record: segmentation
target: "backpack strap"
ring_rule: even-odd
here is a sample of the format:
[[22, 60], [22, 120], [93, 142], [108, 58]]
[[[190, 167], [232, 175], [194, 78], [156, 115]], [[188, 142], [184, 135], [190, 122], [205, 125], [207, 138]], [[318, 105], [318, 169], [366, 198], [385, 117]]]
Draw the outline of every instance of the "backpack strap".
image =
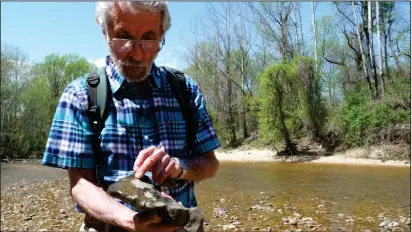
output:
[[99, 134], [104, 127], [104, 123], [102, 119], [104, 118], [107, 99], [108, 92], [108, 88], [106, 72], [103, 66], [96, 71], [88, 74], [87, 73], [86, 78], [88, 85], [89, 108], [88, 113], [92, 129]]
[[188, 145], [190, 150], [193, 151], [193, 149], [195, 138], [195, 129], [193, 117], [192, 112], [190, 108], [191, 96], [191, 92], [186, 82], [186, 78], [183, 72], [172, 68], [167, 67], [163, 67], [166, 71], [167, 75], [167, 79], [172, 91], [178, 102], [180, 106], [187, 128], [187, 139]]

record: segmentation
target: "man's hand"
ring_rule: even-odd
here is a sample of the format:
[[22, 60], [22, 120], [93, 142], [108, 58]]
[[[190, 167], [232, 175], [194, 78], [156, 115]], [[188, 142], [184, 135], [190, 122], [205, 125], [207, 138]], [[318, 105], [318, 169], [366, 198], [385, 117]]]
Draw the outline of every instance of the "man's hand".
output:
[[169, 177], [174, 178], [178, 177], [182, 171], [182, 169], [175, 161], [171, 159], [169, 155], [167, 155], [163, 147], [159, 148], [154, 146], [152, 146], [143, 150], [139, 153], [134, 165], [133, 169], [135, 173], [135, 178], [142, 178], [147, 171], [151, 170], [152, 174], [152, 178], [157, 185], [162, 184], [165, 179]]
[[146, 213], [142, 213], [136, 214], [133, 220], [135, 225], [135, 231], [142, 232], [153, 232], [157, 231], [166, 232], [170, 231], [171, 232], [180, 228], [177, 226], [172, 225], [166, 222], [162, 222], [162, 219], [155, 214], [154, 213], [144, 212]]

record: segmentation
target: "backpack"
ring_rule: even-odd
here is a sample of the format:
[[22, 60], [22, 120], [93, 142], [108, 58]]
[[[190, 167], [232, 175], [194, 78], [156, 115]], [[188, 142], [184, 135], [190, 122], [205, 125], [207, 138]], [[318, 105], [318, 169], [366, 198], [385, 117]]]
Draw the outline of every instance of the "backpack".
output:
[[[94, 146], [96, 148], [100, 147], [98, 142], [99, 142], [98, 136], [103, 129], [106, 118], [105, 110], [108, 97], [111, 93], [105, 69], [103, 66], [97, 70], [86, 75], [86, 79], [89, 87], [88, 92], [89, 106], [88, 115], [91, 126], [94, 131], [96, 140]], [[185, 120], [188, 133], [187, 136], [187, 141], [190, 151], [193, 151], [193, 146], [195, 137], [194, 122], [190, 108], [191, 92], [186, 83], [186, 79], [183, 72], [175, 69], [161, 66], [165, 69], [167, 75], [167, 79], [174, 95], [178, 102], [182, 112], [184, 120]]]

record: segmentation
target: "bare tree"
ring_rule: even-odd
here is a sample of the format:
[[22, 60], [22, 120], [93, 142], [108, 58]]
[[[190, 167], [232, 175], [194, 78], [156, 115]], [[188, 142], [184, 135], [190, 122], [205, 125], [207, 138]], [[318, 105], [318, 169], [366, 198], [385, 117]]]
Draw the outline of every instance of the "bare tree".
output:
[[312, 25], [313, 29], [314, 45], [314, 51], [315, 67], [316, 71], [318, 70], [318, 66], [317, 49], [317, 35], [316, 31], [315, 16], [315, 9], [316, 7], [314, 2], [312, 0]]
[[373, 91], [371, 83], [366, 66], [366, 60], [365, 55], [363, 51], [361, 37], [359, 29], [359, 25], [358, 22], [356, 9], [353, 0], [352, 2], [352, 6], [353, 14], [355, 21], [355, 25], [357, 33], [359, 46], [360, 52], [362, 57], [363, 69], [368, 83], [371, 96], [373, 96]]
[[258, 8], [254, 3], [248, 3], [248, 7], [252, 10], [259, 19], [260, 23], [260, 30], [265, 36], [267, 40], [271, 41], [276, 43], [279, 54], [281, 59], [289, 61], [293, 59], [294, 55], [293, 46], [290, 41], [290, 30], [292, 18], [291, 14], [293, 9], [293, 4], [285, 2], [261, 2]]
[[376, 18], [377, 26], [377, 30], [378, 54], [379, 52], [378, 59], [379, 69], [378, 74], [379, 78], [381, 81], [381, 95], [383, 99], [385, 96], [385, 82], [382, 69], [383, 68], [382, 59], [382, 47], [381, 43], [380, 24], [380, 16], [379, 5], [379, 1], [376, 1]]
[[370, 72], [372, 75], [374, 79], [375, 91], [375, 97], [377, 98], [381, 97], [380, 96], [379, 82], [377, 76], [375, 60], [374, 55], [373, 36], [372, 29], [372, 16], [371, 5], [371, 1], [366, 2], [368, 3], [363, 2], [364, 7], [366, 3], [367, 5], [367, 31], [365, 31], [367, 45], [369, 49], [369, 56]]

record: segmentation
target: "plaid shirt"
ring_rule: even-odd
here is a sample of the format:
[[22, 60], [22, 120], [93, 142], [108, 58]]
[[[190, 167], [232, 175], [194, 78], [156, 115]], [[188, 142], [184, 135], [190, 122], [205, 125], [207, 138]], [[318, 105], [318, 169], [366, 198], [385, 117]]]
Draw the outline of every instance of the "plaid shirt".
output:
[[[103, 129], [100, 135], [101, 153], [95, 154], [92, 148], [94, 134], [88, 119], [88, 87], [85, 77], [75, 80], [67, 86], [59, 101], [52, 124], [43, 159], [41, 164], [65, 169], [76, 168], [97, 169], [97, 179], [104, 188], [121, 178], [132, 175], [134, 162], [140, 151], [153, 145], [157, 146], [161, 143], [169, 156], [187, 159], [202, 155], [220, 146], [219, 142], [206, 109], [203, 96], [198, 86], [190, 77], [186, 76], [186, 83], [192, 92], [191, 107], [196, 124], [195, 150], [189, 153], [186, 137], [186, 125], [179, 105], [168, 83], [165, 70], [153, 64], [150, 74], [146, 81], [149, 97], [140, 97], [134, 83], [127, 82], [122, 75], [115, 69], [108, 56], [106, 62], [106, 71], [112, 93], [108, 99], [106, 109], [108, 115]], [[187, 207], [194, 207], [198, 204], [194, 195], [194, 181], [179, 180], [176, 188], [172, 189], [162, 188], [162, 190]]]

